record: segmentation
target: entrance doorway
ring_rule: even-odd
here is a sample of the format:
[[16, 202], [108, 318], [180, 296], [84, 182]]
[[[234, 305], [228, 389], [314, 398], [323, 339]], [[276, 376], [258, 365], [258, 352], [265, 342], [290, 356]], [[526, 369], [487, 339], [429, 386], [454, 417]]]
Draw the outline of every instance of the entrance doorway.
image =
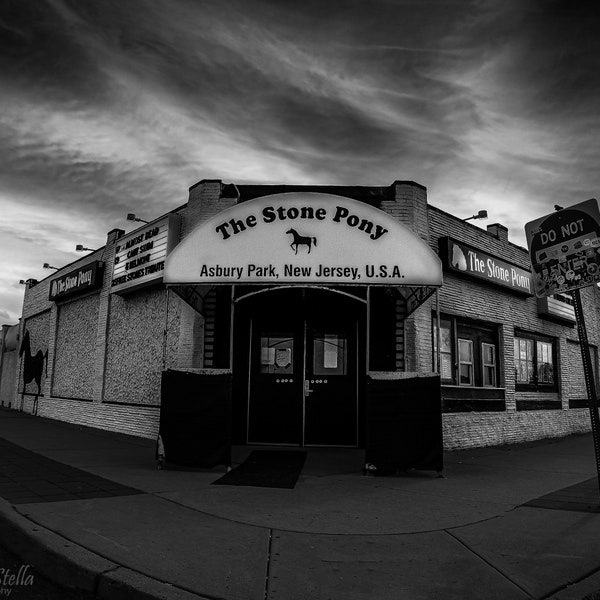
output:
[[289, 289], [258, 294], [241, 325], [246, 328], [249, 351], [246, 355], [247, 367], [246, 444], [274, 444], [304, 446], [317, 446], [358, 447], [359, 440], [359, 339], [362, 303], [353, 298], [324, 290], [306, 289]]

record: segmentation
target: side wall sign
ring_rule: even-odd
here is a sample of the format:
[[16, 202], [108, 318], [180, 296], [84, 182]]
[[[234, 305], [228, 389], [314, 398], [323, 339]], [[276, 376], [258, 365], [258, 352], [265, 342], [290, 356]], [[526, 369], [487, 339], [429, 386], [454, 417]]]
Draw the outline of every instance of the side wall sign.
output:
[[128, 292], [150, 284], [162, 281], [165, 265], [166, 256], [177, 243], [179, 238], [179, 217], [174, 214], [170, 214], [134, 231], [122, 237], [117, 243], [114, 262], [111, 292], [120, 293]]
[[266, 196], [239, 204], [216, 215], [200, 225], [185, 238], [167, 259], [164, 282], [171, 284], [226, 284], [249, 283], [266, 284], [309, 283], [366, 285], [437, 286], [442, 284], [441, 262], [430, 247], [415, 234], [388, 214], [359, 201], [330, 194], [299, 192]]
[[56, 301], [79, 293], [83, 293], [97, 288], [101, 286], [104, 272], [104, 263], [98, 261], [94, 261], [50, 281], [49, 301]]
[[440, 243], [440, 254], [443, 258], [445, 267], [450, 270], [479, 279], [510, 289], [514, 292], [529, 295], [533, 295], [530, 272], [463, 243], [450, 238], [441, 238]]

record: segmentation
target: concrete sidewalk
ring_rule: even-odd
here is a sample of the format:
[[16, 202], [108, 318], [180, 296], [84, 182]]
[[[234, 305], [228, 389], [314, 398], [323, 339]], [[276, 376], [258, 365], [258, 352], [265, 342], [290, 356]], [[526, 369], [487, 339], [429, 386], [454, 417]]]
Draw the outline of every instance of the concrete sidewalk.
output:
[[[535, 599], [578, 600], [600, 589], [600, 519], [597, 484], [578, 485], [596, 476], [593, 447], [590, 435], [513, 446], [446, 453], [443, 480], [425, 472], [382, 478], [361, 476], [362, 451], [311, 449], [303, 472], [294, 490], [210, 485], [225, 472], [223, 468], [202, 471], [156, 470], [152, 441], [80, 427], [0, 409], [0, 450], [4, 456], [0, 477], [0, 535], [4, 544], [51, 578], [86, 589], [101, 598], [210, 598], [247, 600], [368, 599]], [[242, 461], [249, 449], [235, 448], [234, 461]], [[523, 504], [551, 494], [536, 506]]]

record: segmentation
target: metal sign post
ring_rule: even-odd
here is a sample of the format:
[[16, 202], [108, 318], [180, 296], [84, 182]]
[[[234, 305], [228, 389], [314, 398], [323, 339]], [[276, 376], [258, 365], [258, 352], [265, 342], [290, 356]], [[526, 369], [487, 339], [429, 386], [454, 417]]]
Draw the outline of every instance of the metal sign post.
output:
[[581, 301], [580, 288], [593, 285], [600, 281], [600, 211], [596, 200], [592, 199], [535, 220], [525, 225], [525, 229], [533, 272], [535, 293], [537, 297], [546, 297], [558, 293], [572, 292], [587, 392], [595, 454], [598, 482], [600, 492], [600, 419], [598, 411], [598, 401], [586, 326]]
[[586, 385], [594, 446], [599, 488], [600, 492], [600, 420], [598, 410], [598, 401], [589, 345], [579, 289], [575, 289], [572, 293], [574, 304], [577, 327], [578, 331]]

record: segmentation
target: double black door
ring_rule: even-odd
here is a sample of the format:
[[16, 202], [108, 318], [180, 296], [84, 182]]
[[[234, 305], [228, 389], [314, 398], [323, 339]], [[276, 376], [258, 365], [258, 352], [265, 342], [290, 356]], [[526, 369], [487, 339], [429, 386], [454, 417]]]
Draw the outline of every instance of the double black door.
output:
[[314, 302], [303, 301], [281, 306], [272, 305], [270, 311], [261, 311], [249, 319], [250, 359], [249, 368], [247, 442], [251, 444], [278, 444], [308, 446], [356, 446], [358, 442], [358, 344], [358, 319], [351, 311], [337, 310], [328, 301]]

